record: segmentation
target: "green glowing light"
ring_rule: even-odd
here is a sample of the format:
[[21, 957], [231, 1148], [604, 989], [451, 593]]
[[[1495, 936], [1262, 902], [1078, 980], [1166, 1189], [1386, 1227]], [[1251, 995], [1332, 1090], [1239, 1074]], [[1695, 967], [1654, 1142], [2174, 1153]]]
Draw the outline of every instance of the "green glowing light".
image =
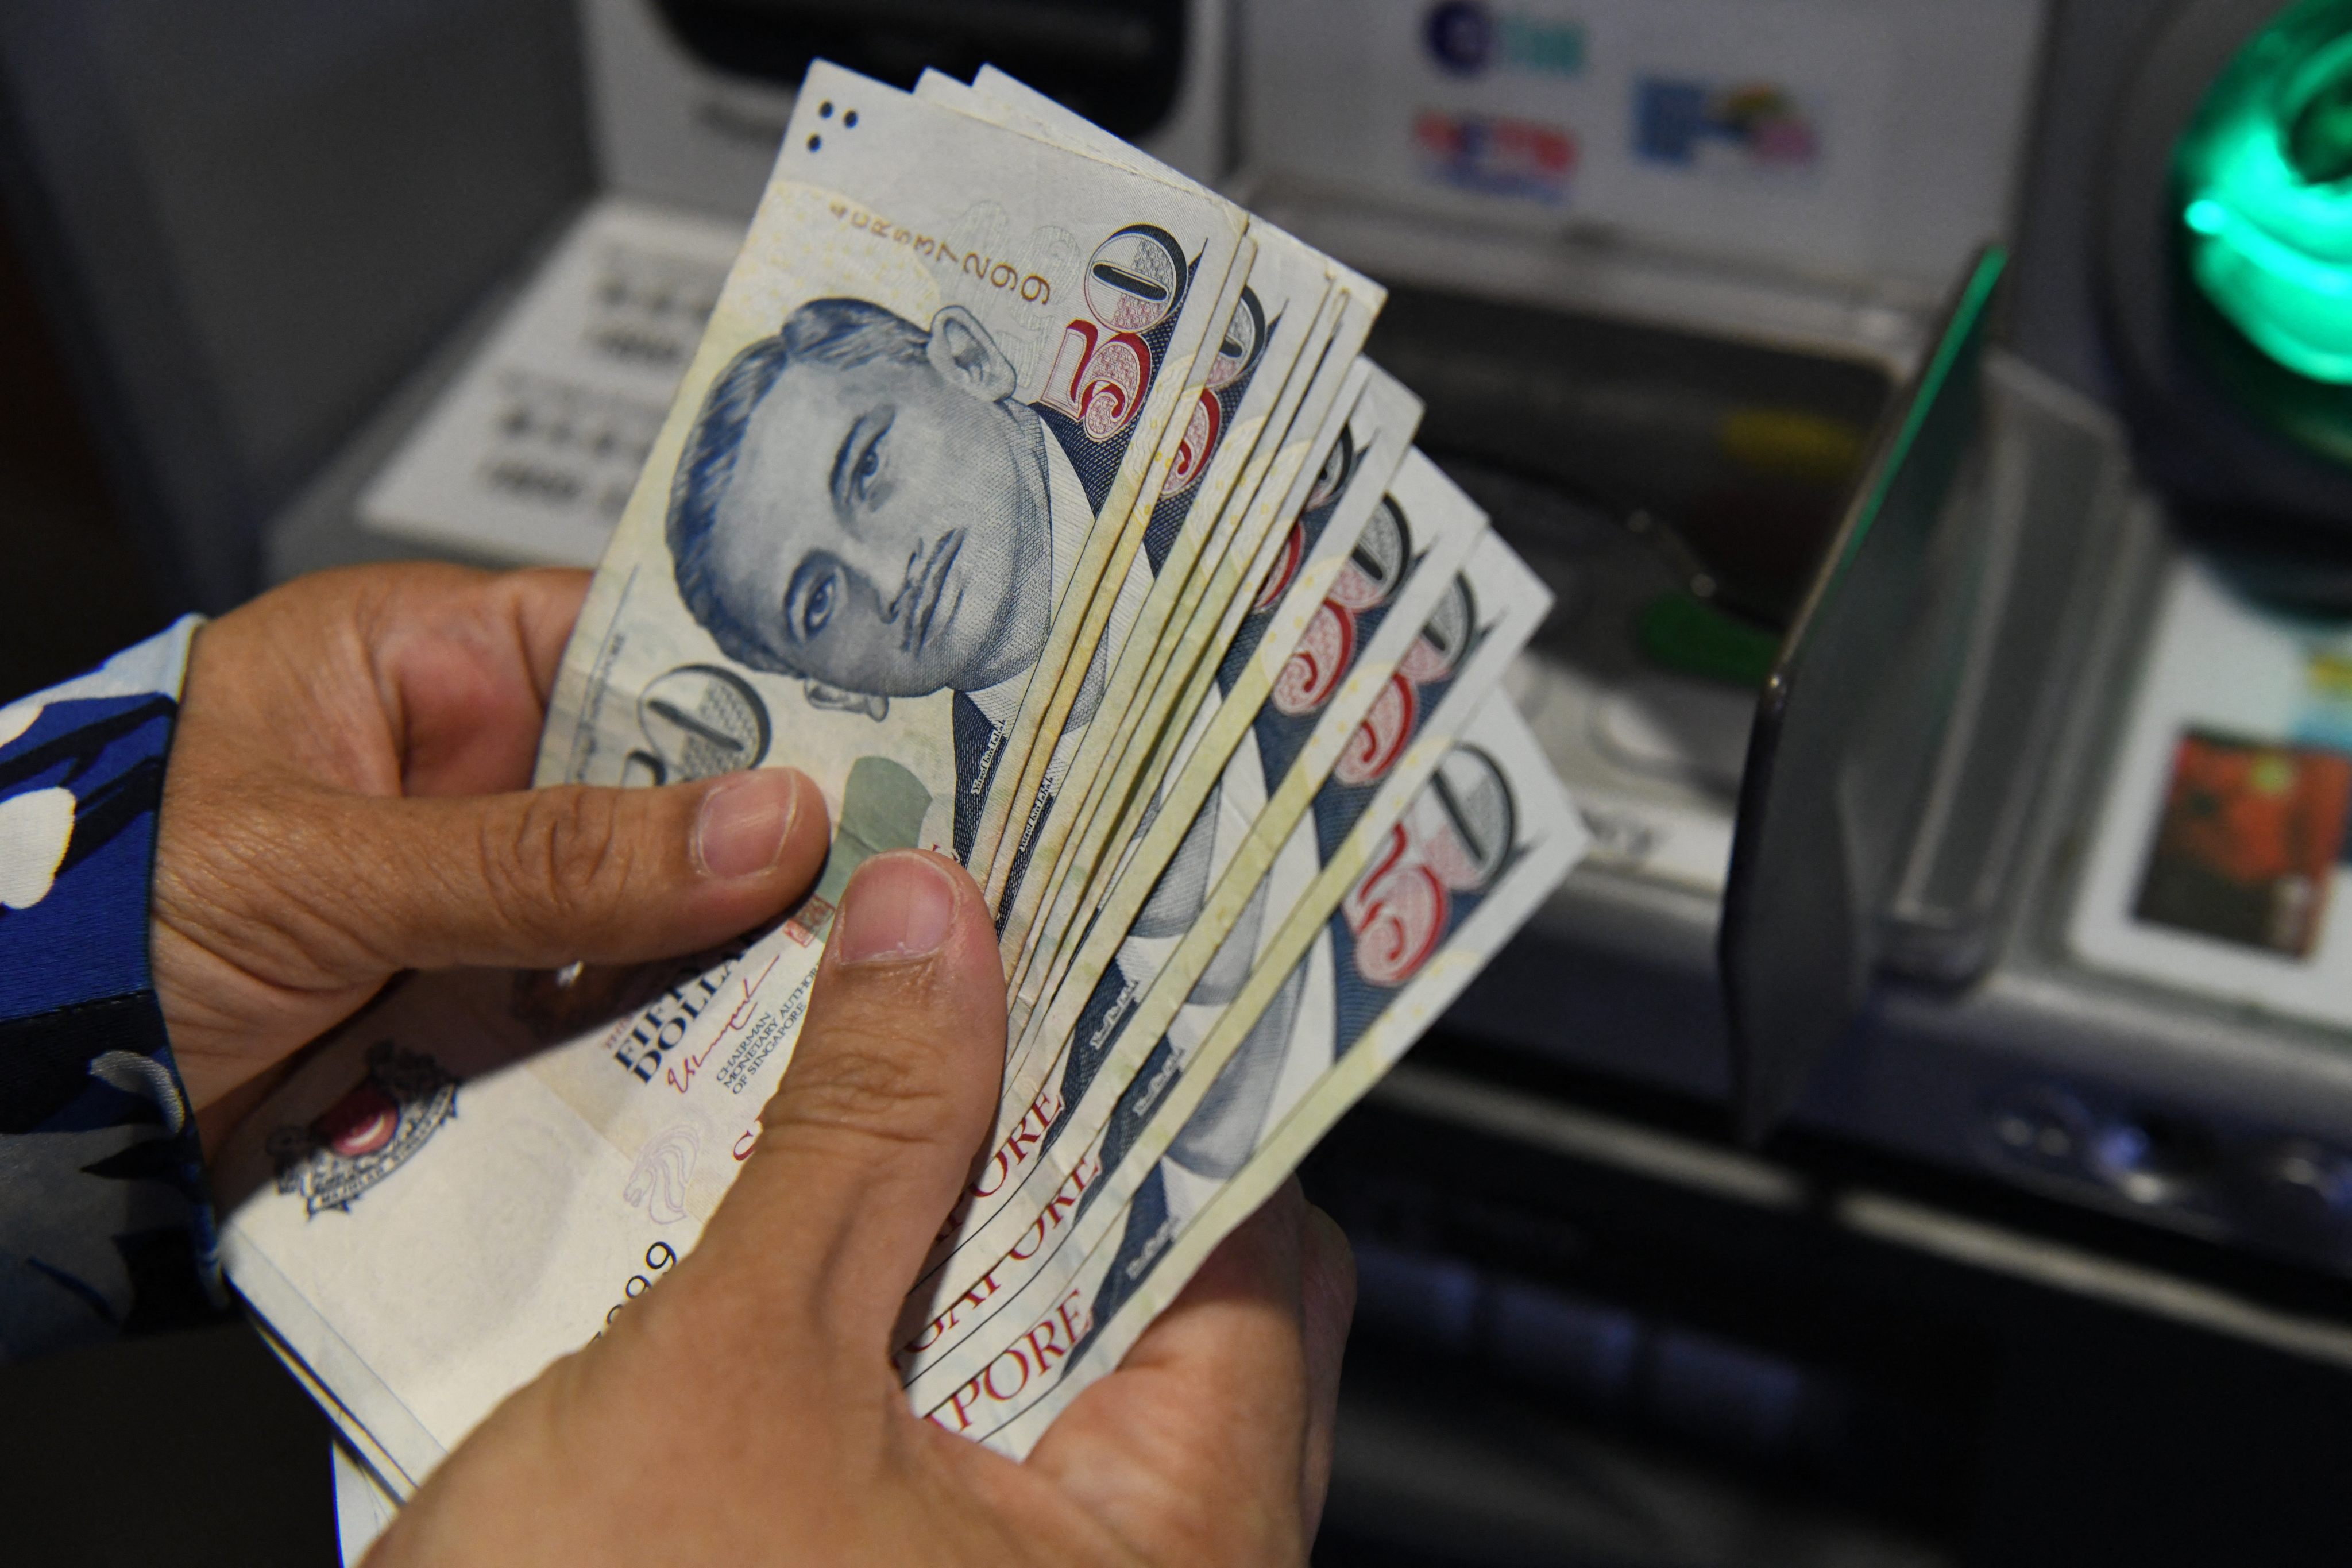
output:
[[2303, 0], [2252, 39], [2215, 83], [2177, 151], [2175, 166], [2190, 273], [2212, 304], [2265, 354], [2299, 375], [2331, 384], [2352, 384], [2352, 0]]

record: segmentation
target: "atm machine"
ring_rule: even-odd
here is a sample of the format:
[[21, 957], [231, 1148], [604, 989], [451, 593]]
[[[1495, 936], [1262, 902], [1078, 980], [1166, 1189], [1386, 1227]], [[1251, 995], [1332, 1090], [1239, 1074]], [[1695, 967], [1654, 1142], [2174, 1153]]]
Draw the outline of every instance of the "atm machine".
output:
[[1490, 512], [1559, 596], [1514, 689], [1593, 828], [1596, 849], [1442, 1027], [1316, 1155], [1307, 1180], [1357, 1240], [1361, 1297], [1320, 1562], [1482, 1563], [2334, 1563], [2352, 1547], [2352, 4], [2337, 0], [577, 0], [590, 174], [496, 288], [288, 490], [259, 534], [267, 575], [421, 552], [497, 564], [595, 560], [741, 235], [806, 60], [820, 54], [890, 79], [995, 62], [1383, 280], [1393, 292], [1369, 351], [1428, 399], [1422, 442]]

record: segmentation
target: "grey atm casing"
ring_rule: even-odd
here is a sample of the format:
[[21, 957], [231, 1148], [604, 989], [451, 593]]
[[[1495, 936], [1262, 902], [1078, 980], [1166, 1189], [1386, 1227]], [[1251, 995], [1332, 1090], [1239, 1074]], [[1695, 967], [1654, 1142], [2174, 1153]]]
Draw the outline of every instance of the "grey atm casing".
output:
[[[1780, 1007], [1816, 1058], [1759, 1056], [1787, 1068], [1750, 1120], [1825, 1131], [2174, 1230], [2340, 1270], [2352, 1267], [2352, 1055], [2340, 1033], [2086, 965], [2066, 934], [2164, 584], [2183, 559], [2158, 498], [2136, 465], [2103, 326], [2101, 238], [2116, 136], [2144, 56], [2189, 8], [2062, 0], [2041, 14], [2030, 134], [1997, 153], [2014, 180], [1984, 238], [2008, 237], [2014, 252], [1971, 368], [1939, 394], [1962, 415], [1943, 472], [1911, 499], [1897, 569], [1823, 581], [1811, 627], [1833, 646], [1876, 622], [1869, 645], [1891, 665], [1864, 701], [1839, 682], [1780, 688], [1769, 701], [1768, 752], [1793, 733], [1833, 731], [1830, 745], [1753, 782], [1741, 802], [1736, 861], [1831, 873], [1808, 894], [1801, 879], [1750, 887], [1730, 911], [1707, 891], [1588, 862], [1454, 1014], [1453, 1028], [1576, 1068], [1727, 1103], [1736, 1090], [1720, 951], [1747, 951], [1749, 1022], [1780, 980]], [[1331, 162], [1290, 157], [1245, 137], [1242, 188], [1263, 210], [1390, 282], [1500, 302], [1538, 317], [1598, 318], [1880, 365], [1899, 383], [1919, 372], [1935, 340], [1933, 299], [1901, 269], [1858, 272], [1647, 239], [1637, 222], [1598, 232], [1480, 222], [1453, 207], [1350, 184]], [[1251, 47], [1316, 8], [1279, 8], [1244, 31], [1245, 123], [1259, 123], [1280, 63]], [[2231, 26], [2249, 32], [2276, 5], [2241, 4]]]

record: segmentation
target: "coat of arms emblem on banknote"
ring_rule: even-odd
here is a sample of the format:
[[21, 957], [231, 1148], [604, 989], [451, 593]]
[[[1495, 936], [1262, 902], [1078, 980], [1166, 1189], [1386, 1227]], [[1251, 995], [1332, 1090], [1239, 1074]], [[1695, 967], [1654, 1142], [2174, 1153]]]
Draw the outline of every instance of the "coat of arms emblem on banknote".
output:
[[457, 1081], [426, 1054], [403, 1050], [387, 1039], [370, 1049], [363, 1080], [306, 1125], [283, 1126], [270, 1136], [268, 1149], [277, 1166], [277, 1189], [282, 1194], [302, 1195], [310, 1216], [329, 1208], [347, 1212], [353, 1201], [408, 1161], [455, 1112]]

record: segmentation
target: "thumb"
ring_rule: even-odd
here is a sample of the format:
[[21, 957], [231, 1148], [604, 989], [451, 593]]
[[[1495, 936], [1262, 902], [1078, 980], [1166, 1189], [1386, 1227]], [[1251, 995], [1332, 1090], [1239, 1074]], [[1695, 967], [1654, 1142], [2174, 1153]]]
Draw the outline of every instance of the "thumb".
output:
[[565, 786], [488, 795], [396, 799], [335, 797], [313, 824], [319, 838], [298, 872], [311, 887], [305, 904], [367, 949], [367, 959], [384, 971], [461, 965], [552, 967], [578, 961], [625, 963], [707, 947], [776, 914], [805, 890], [824, 861], [828, 838], [824, 801], [814, 784], [793, 770], [761, 770], [648, 790]]
[[1005, 1041], [1004, 981], [992, 925], [980, 889], [954, 861], [929, 852], [899, 850], [866, 861], [846, 887], [791, 1064], [762, 1115], [763, 1133], [702, 1245], [748, 1248], [757, 1266], [745, 1271], [784, 1289], [828, 1352], [862, 1370], [882, 1368], [891, 1325], [925, 1253], [961, 1189], [995, 1109]]

